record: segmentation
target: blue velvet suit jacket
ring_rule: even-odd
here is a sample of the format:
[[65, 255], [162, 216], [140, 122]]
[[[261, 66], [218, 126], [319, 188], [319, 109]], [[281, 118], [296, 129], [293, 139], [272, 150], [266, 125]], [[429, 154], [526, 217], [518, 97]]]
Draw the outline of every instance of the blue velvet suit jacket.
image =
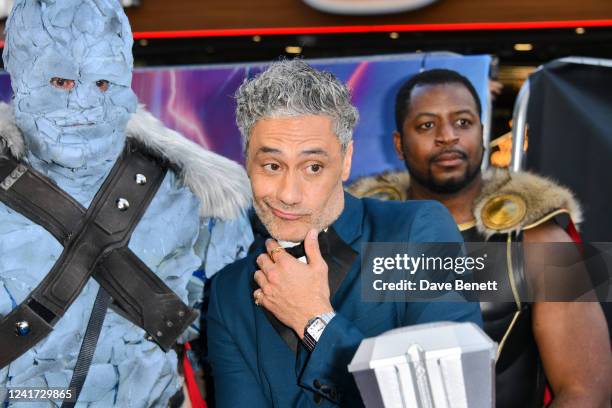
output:
[[[435, 303], [421, 302], [407, 303], [389, 302], [381, 303], [365, 302], [361, 300], [360, 257], [354, 262], [331, 302], [337, 314], [325, 329], [314, 351], [310, 353], [300, 344], [296, 355], [277, 333], [260, 307], [253, 305], [253, 275], [257, 268], [255, 259], [265, 249], [260, 246], [247, 257], [228, 266], [216, 275], [213, 281], [207, 318], [209, 355], [215, 381], [217, 407], [268, 407], [363, 406], [355, 383], [347, 367], [362, 340], [397, 327], [437, 321], [470, 321], [482, 325], [478, 303]], [[441, 204], [432, 201], [384, 202], [372, 199], [360, 199], [345, 193], [345, 208], [333, 225], [337, 234], [356, 251], [360, 252], [363, 242], [461, 242], [462, 238], [451, 216]]]

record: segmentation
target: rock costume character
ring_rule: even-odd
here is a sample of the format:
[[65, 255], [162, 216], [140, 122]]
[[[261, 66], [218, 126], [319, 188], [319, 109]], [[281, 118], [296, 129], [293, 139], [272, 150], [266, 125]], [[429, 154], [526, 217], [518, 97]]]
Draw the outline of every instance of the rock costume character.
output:
[[[58, 319], [49, 319], [53, 330], [14, 357], [5, 349], [0, 350], [0, 357], [9, 361], [0, 368], [0, 390], [10, 387], [66, 388], [70, 382], [96, 295], [105, 276], [99, 265], [113, 257], [141, 264], [137, 269], [177, 304], [186, 305], [179, 314], [192, 316], [181, 322], [188, 327], [179, 340], [187, 340], [198, 328], [193, 309], [201, 300], [204, 281], [225, 265], [244, 255], [253, 237], [244, 210], [250, 203], [250, 188], [242, 166], [203, 149], [169, 129], [140, 106], [130, 86], [132, 74], [132, 36], [128, 21], [118, 1], [110, 0], [17, 0], [7, 23], [4, 60], [15, 95], [11, 105], [0, 105], [0, 171], [15, 163], [0, 180], [0, 325], [14, 328], [0, 335], [0, 343], [13, 345], [35, 332], [33, 323], [21, 319], [16, 327], [6, 325], [6, 319], [25, 302], [32, 310], [49, 312], [49, 304], [29, 297], [60, 261], [85, 228], [68, 231], [63, 242], [31, 216], [15, 209], [23, 203], [5, 201], [35, 175], [72, 202], [74, 211], [83, 213], [86, 226], [88, 210], [121, 157], [140, 157], [163, 168], [158, 184], [118, 256], [116, 250], [101, 254], [83, 285]], [[160, 318], [155, 307], [138, 311], [128, 309], [114, 302], [106, 313], [99, 339], [77, 406], [164, 407], [181, 386], [176, 354], [158, 332], [150, 333], [150, 326]], [[110, 221], [115, 222], [121, 214], [130, 214], [136, 205], [122, 197], [110, 197]], [[153, 182], [138, 171], [123, 180], [130, 194]], [[141, 286], [133, 291], [119, 287], [127, 302], [132, 294], [145, 304], [152, 291]], [[53, 213], [61, 203], [46, 200], [41, 207]], [[48, 402], [26, 403], [30, 407], [53, 405]], [[125, 269], [119, 279], [128, 279], [133, 270]], [[75, 256], [85, 256], [88, 247], [82, 246]], [[0, 392], [0, 397], [9, 407], [14, 403]], [[162, 321], [170, 328], [174, 321]]]
[[[527, 172], [512, 173], [499, 169], [483, 172], [483, 189], [473, 205], [474, 222], [458, 225], [465, 242], [495, 241], [506, 242], [509, 247], [512, 242], [521, 242], [525, 231], [552, 220], [560, 224], [573, 237], [578, 236], [574, 224], [582, 221], [582, 214], [578, 203], [570, 191], [550, 180]], [[499, 344], [496, 366], [496, 397], [498, 406], [524, 406], [524, 401], [531, 401], [530, 406], [542, 406], [546, 382], [536, 343], [532, 332], [531, 305], [520, 298], [520, 293], [526, 293], [524, 271], [516, 266], [508, 268], [518, 286], [514, 303], [495, 303], [481, 302], [485, 332]], [[374, 197], [386, 200], [406, 200], [410, 184], [410, 177], [407, 171], [385, 173], [357, 180], [346, 189], [353, 194], [362, 197]]]

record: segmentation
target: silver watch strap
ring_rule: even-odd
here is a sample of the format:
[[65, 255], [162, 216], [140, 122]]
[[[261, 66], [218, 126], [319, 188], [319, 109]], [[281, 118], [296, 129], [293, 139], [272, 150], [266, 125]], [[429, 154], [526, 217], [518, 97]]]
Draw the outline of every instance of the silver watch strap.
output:
[[335, 311], [331, 311], [320, 315], [318, 316], [325, 324], [326, 325], [336, 316], [336, 312]]
[[326, 328], [329, 323], [337, 314], [333, 311], [324, 313], [313, 318], [309, 320], [304, 330], [304, 335], [302, 341], [308, 350], [311, 352], [313, 351], [318, 341], [318, 339], [313, 338], [310, 334], [308, 330], [313, 323], [317, 320], [321, 320]]

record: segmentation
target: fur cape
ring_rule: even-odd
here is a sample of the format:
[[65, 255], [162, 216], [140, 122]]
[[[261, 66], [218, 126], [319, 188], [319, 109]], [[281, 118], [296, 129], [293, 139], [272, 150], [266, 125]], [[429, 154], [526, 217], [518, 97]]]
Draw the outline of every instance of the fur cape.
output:
[[[248, 179], [242, 166], [226, 158], [206, 150], [164, 125], [141, 105], [130, 119], [126, 128], [126, 136], [138, 142], [154, 154], [168, 161], [176, 171], [179, 178], [202, 202], [201, 217], [214, 217], [227, 220], [234, 218], [251, 205], [251, 191]], [[5, 103], [0, 103], [0, 153], [6, 152], [18, 160], [22, 159], [27, 151], [23, 136], [16, 124], [12, 107]]]
[[[473, 204], [473, 213], [478, 231], [488, 237], [495, 234], [516, 232], [533, 227], [560, 213], [567, 213], [575, 224], [582, 222], [582, 211], [572, 192], [568, 189], [547, 178], [527, 172], [512, 173], [502, 169], [490, 169], [483, 174], [483, 189]], [[388, 172], [373, 176], [358, 179], [347, 188], [348, 192], [359, 197], [375, 197], [385, 199], [406, 200], [410, 182], [410, 175], [405, 171]], [[484, 206], [493, 199], [504, 194], [510, 194], [520, 197], [526, 205], [526, 214], [522, 220], [508, 228], [501, 230], [493, 230], [485, 225], [482, 214]]]

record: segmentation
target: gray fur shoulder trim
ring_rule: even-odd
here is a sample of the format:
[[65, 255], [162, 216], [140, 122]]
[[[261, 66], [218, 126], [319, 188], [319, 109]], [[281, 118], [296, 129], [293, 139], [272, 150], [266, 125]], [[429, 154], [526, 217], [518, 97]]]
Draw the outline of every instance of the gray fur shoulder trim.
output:
[[[179, 178], [201, 201], [201, 216], [225, 219], [233, 219], [251, 205], [251, 187], [245, 171], [240, 164], [204, 149], [175, 131], [168, 128], [141, 105], [136, 113], [132, 115], [126, 129], [126, 136], [135, 140], [153, 153], [169, 161], [178, 171]], [[12, 106], [0, 102], [0, 154], [5, 154], [21, 160], [26, 151], [23, 135], [16, 125]]]
[[217, 217], [223, 219], [231, 219], [237, 217], [240, 213], [251, 205], [251, 191], [250, 184], [244, 169], [240, 164], [205, 149], [184, 137], [177, 132], [168, 128], [141, 105], [136, 113], [131, 117], [126, 129], [126, 136], [143, 144], [146, 148], [163, 157], [179, 169], [179, 176], [182, 181], [201, 201], [201, 217]]

